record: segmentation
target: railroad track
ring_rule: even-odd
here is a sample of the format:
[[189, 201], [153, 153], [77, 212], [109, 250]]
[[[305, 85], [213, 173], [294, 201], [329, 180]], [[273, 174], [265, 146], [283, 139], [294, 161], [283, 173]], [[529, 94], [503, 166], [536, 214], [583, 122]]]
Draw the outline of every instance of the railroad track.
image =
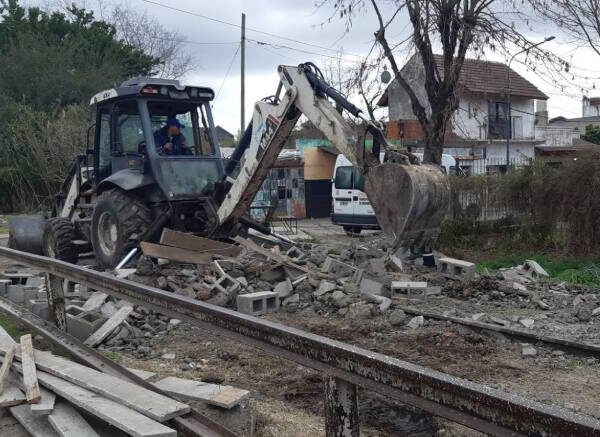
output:
[[537, 435], [570, 436], [600, 436], [600, 421], [592, 417], [577, 414], [559, 407], [543, 404], [463, 379], [321, 336], [151, 287], [57, 260], [0, 247], [0, 255], [49, 273], [50, 294], [56, 316], [56, 307], [62, 299], [62, 282], [57, 277], [69, 280], [189, 322], [208, 330], [258, 348], [277, 357], [284, 358], [321, 372], [324, 376], [325, 423], [328, 436], [359, 436], [357, 386], [373, 391], [433, 414], [494, 436]]
[[530, 341], [540, 342], [552, 347], [566, 349], [573, 353], [580, 354], [591, 355], [600, 358], [600, 345], [549, 336], [542, 334], [525, 330], [492, 324], [454, 316], [449, 316], [437, 313], [421, 310], [417, 308], [405, 306], [395, 306], [408, 314], [420, 315], [426, 318], [444, 321], [448, 321], [473, 328], [497, 332], [501, 333], [514, 338]]

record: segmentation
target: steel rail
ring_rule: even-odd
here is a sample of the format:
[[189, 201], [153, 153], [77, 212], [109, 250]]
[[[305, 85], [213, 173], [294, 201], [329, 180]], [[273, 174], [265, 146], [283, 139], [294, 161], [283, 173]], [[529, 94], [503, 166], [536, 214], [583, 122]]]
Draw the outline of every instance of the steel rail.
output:
[[409, 314], [420, 315], [426, 318], [450, 322], [473, 328], [498, 332], [517, 339], [540, 342], [550, 346], [568, 350], [574, 353], [590, 355], [600, 358], [600, 345], [586, 342], [582, 342], [556, 337], [549, 336], [535, 332], [531, 332], [516, 328], [512, 328], [474, 320], [453, 316], [449, 316], [413, 307], [405, 306], [396, 307]]
[[[169, 397], [171, 396], [158, 388], [153, 384], [141, 378], [126, 368], [111, 360], [67, 333], [25, 309], [0, 296], [0, 310], [11, 318], [15, 319], [32, 330], [42, 335], [56, 346], [72, 355], [79, 361], [97, 370], [129, 381], [148, 389]], [[189, 436], [214, 437], [236, 437], [235, 433], [209, 418], [194, 408], [189, 413], [183, 416], [175, 417], [168, 422], [184, 435]]]
[[175, 294], [57, 260], [0, 247], [0, 255], [4, 256], [66, 279], [84, 284], [92, 288], [178, 318], [187, 320], [208, 330], [231, 337], [239, 341], [259, 348], [278, 357], [287, 359], [322, 372], [325, 376], [331, 376], [379, 393], [429, 412], [491, 435], [504, 436], [511, 435], [600, 436], [600, 421], [592, 417], [580, 415], [552, 405], [546, 405], [447, 374], [297, 329]]

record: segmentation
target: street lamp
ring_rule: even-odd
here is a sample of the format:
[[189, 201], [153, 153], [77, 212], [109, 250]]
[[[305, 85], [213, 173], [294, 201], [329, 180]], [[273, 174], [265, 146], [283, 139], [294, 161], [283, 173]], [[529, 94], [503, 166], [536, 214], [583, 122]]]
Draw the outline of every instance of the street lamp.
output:
[[555, 39], [555, 36], [549, 36], [543, 40], [524, 49], [514, 54], [510, 59], [507, 68], [507, 81], [506, 104], [507, 131], [506, 134], [506, 171], [508, 172], [510, 160], [510, 140], [512, 133], [511, 103], [510, 76], [510, 66], [515, 57], [520, 54], [526, 52], [547, 42]]

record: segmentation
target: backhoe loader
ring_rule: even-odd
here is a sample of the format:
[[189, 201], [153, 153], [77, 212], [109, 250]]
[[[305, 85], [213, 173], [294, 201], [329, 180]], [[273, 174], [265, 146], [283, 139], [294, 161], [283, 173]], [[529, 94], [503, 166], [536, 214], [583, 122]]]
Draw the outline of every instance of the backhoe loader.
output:
[[[229, 160], [223, 160], [219, 148], [210, 103], [215, 98], [212, 88], [182, 85], [179, 81], [153, 78], [138, 78], [125, 81], [118, 87], [100, 92], [91, 98], [95, 119], [86, 153], [76, 158], [55, 200], [52, 211], [42, 224], [32, 219], [12, 222], [11, 246], [76, 263], [80, 252], [92, 249], [100, 267], [113, 268], [132, 255], [141, 241], [156, 240], [165, 226], [202, 236], [226, 238], [258, 224], [249, 219], [248, 212], [251, 203], [300, 116], [304, 114], [365, 176], [365, 190], [382, 229], [393, 238], [395, 247], [427, 246], [434, 242], [449, 204], [449, 188], [444, 174], [437, 165], [419, 163], [415, 157], [396, 149], [387, 142], [380, 126], [363, 116], [360, 109], [327, 84], [318, 68], [310, 62], [295, 66], [278, 66], [280, 80], [275, 95], [255, 103], [252, 119]], [[187, 140], [184, 154], [168, 154], [156, 142], [156, 131], [176, 117]], [[355, 117], [362, 127], [358, 133], [346, 117]], [[365, 148], [366, 136], [372, 137], [372, 148]]]

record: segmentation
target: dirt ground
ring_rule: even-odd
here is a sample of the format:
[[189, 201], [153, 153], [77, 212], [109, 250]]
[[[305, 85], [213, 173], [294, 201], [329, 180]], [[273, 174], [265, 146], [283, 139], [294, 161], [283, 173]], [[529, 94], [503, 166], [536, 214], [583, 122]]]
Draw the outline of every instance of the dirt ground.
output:
[[[336, 314], [319, 314], [308, 308], [297, 312], [280, 312], [267, 317], [271, 320], [366, 348], [545, 403], [558, 405], [574, 411], [600, 417], [598, 394], [600, 390], [600, 363], [588, 356], [576, 356], [536, 344], [536, 357], [523, 357], [521, 344], [500, 334], [476, 330], [450, 323], [427, 320], [424, 326], [414, 329], [404, 326], [392, 326], [384, 314], [365, 320], [349, 320]], [[251, 347], [183, 323], [166, 336], [153, 342], [152, 347], [159, 357], [138, 359], [128, 353], [112, 352], [106, 354], [126, 366], [155, 371], [161, 376], [177, 376], [227, 384], [250, 390], [251, 398], [230, 412], [204, 405], [196, 405], [210, 416], [222, 422], [243, 436], [308, 436], [323, 435], [322, 375], [287, 361], [272, 357]], [[412, 435], [423, 436], [448, 435], [480, 435], [468, 429], [428, 415], [375, 394], [359, 391], [362, 436]], [[360, 237], [347, 237], [340, 228], [333, 227], [326, 221], [301, 221], [301, 229], [311, 238], [338, 250], [348, 245], [380, 238], [374, 231]], [[484, 301], [444, 296], [420, 303], [422, 308], [440, 310], [453, 308], [466, 317], [475, 312], [502, 312], [506, 308]], [[176, 354], [174, 360], [163, 359], [160, 355], [167, 352]], [[12, 263], [0, 259], [0, 269]], [[590, 322], [595, 331], [599, 322]], [[564, 318], [557, 318], [556, 322], [566, 322]], [[516, 306], [512, 311], [520, 312]]]

